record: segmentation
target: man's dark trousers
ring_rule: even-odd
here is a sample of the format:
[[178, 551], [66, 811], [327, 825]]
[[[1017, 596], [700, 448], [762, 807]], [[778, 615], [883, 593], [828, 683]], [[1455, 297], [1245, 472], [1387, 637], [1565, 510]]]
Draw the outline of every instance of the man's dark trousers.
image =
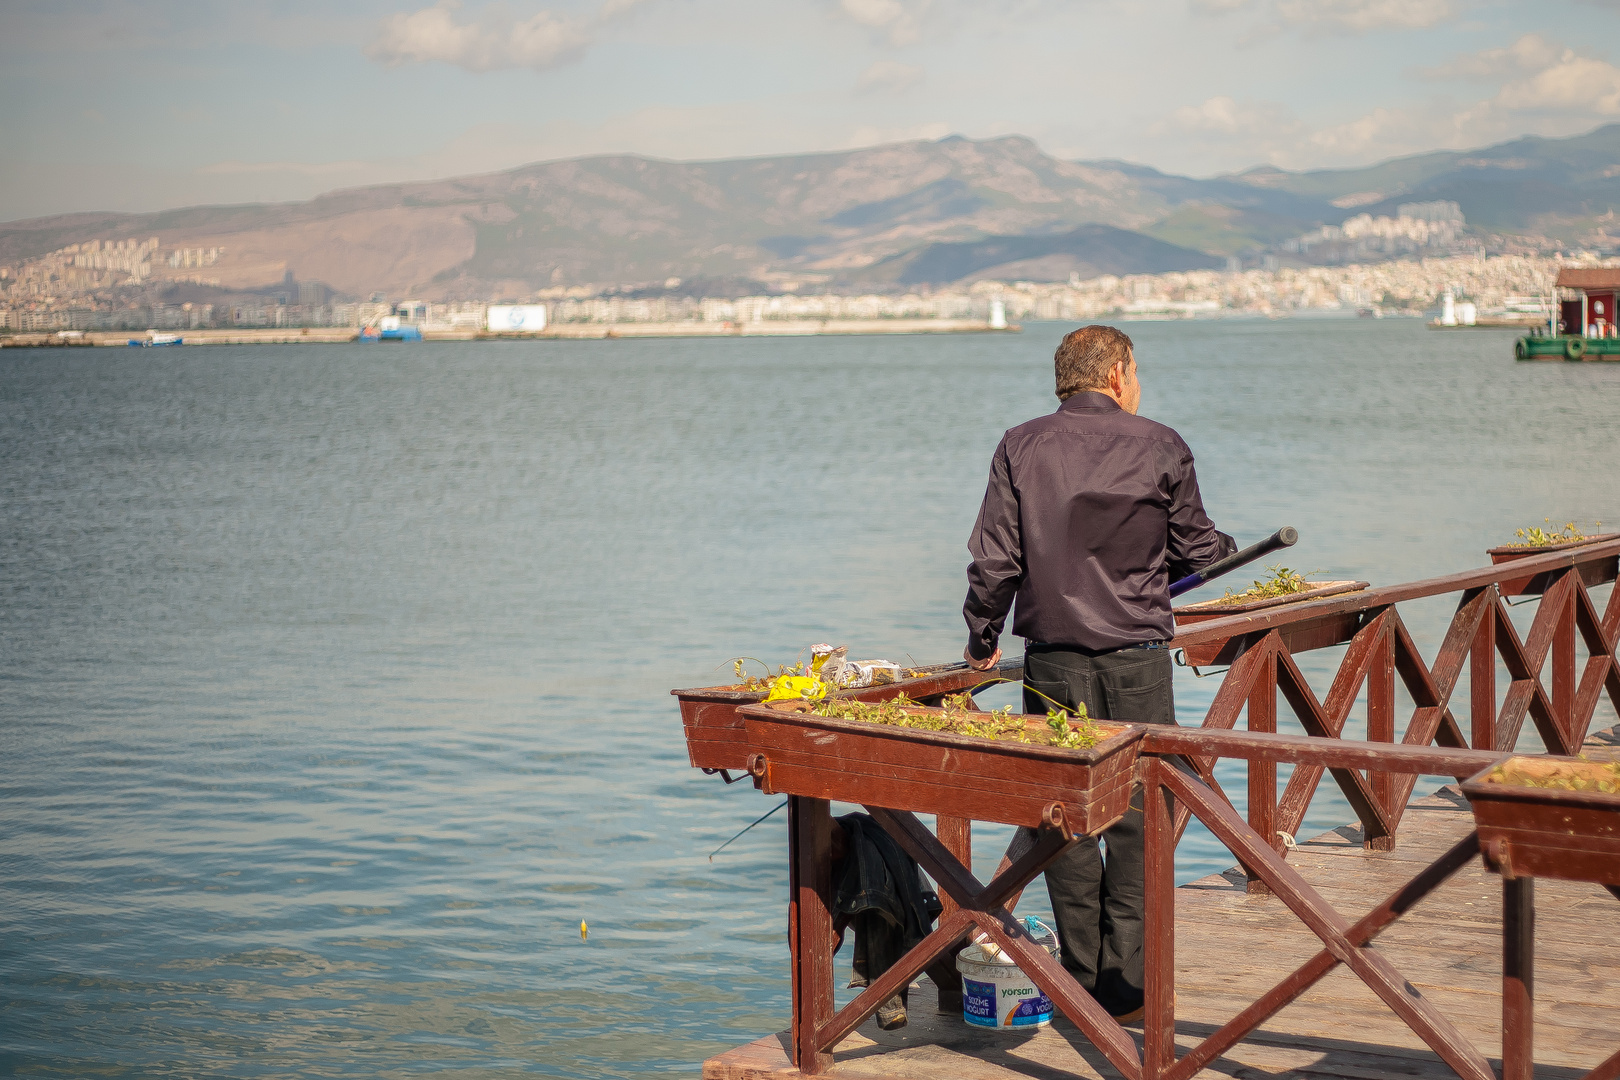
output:
[[[1105, 861], [1095, 839], [1081, 839], [1044, 872], [1057, 927], [1064, 967], [1113, 1015], [1123, 1015], [1143, 1005], [1143, 794], [1138, 787], [1125, 817], [1102, 834], [1108, 851]], [[1030, 643], [1025, 652], [1024, 711], [1039, 714], [1053, 707], [1049, 697], [1072, 711], [1083, 703], [1091, 717], [1137, 723], [1174, 724], [1171, 659], [1167, 647], [1129, 648], [1100, 653], [1082, 649]]]

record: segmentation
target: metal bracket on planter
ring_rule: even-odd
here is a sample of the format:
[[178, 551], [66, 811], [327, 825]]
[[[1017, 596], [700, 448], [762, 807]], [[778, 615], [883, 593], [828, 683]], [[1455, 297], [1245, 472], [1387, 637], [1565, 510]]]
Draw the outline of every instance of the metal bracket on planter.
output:
[[747, 775], [732, 777], [727, 769], [720, 769], [704, 768], [700, 771], [707, 775], [719, 774], [726, 785], [730, 785], [748, 778]]
[[1177, 649], [1171, 654], [1175, 665], [1190, 669], [1196, 678], [1204, 678], [1216, 675], [1223, 674], [1230, 669], [1229, 667], [1213, 670], [1202, 670], [1198, 667], [1187, 664], [1185, 649]]

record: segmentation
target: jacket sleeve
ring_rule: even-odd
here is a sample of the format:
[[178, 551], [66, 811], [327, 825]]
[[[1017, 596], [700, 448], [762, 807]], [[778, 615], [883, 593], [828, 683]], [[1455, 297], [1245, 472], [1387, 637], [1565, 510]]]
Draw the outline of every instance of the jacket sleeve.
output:
[[1183, 453], [1172, 467], [1170, 481], [1171, 499], [1167, 556], [1170, 582], [1174, 582], [1236, 551], [1237, 545], [1232, 537], [1216, 530], [1203, 507], [1191, 452], [1183, 447]]
[[1022, 547], [1018, 498], [1010, 477], [1010, 465], [1004, 439], [994, 455], [984, 500], [968, 544], [973, 561], [967, 569], [968, 593], [962, 609], [969, 633], [968, 652], [975, 659], [985, 659], [994, 654], [1004, 624], [1024, 576], [1024, 559]]

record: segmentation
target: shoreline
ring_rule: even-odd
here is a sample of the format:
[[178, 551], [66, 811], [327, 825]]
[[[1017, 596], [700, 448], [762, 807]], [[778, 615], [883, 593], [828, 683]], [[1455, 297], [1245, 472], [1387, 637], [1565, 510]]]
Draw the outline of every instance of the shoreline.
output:
[[[495, 332], [467, 329], [423, 330], [423, 341], [566, 340], [597, 340], [630, 338], [781, 337], [986, 333], [1018, 333], [1021, 329], [1018, 323], [996, 328], [981, 320], [924, 319], [835, 319], [827, 320], [776, 320], [747, 323], [559, 323], [539, 332]], [[334, 344], [358, 342], [358, 327], [310, 327], [306, 328], [248, 328], [173, 330], [185, 345]], [[87, 331], [34, 331], [0, 336], [0, 348], [36, 348], [131, 347], [131, 340], [139, 341], [148, 331]], [[386, 341], [377, 344], [416, 344]]]

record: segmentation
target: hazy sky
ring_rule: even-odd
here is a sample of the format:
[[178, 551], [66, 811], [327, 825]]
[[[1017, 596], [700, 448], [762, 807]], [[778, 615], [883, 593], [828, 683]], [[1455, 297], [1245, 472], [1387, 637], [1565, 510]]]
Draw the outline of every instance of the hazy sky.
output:
[[339, 187], [495, 170], [531, 161], [621, 150], [681, 160], [836, 149], [906, 138], [1024, 133], [1061, 158], [1125, 158], [1183, 174], [1206, 175], [1268, 163], [1290, 168], [1353, 165], [1429, 148], [1478, 146], [1526, 133], [1565, 135], [1619, 119], [1620, 0], [809, 0], [519, 0], [194, 3], [177, 0], [0, 0], [0, 220], [79, 210], [148, 210], [189, 204], [300, 199]]

